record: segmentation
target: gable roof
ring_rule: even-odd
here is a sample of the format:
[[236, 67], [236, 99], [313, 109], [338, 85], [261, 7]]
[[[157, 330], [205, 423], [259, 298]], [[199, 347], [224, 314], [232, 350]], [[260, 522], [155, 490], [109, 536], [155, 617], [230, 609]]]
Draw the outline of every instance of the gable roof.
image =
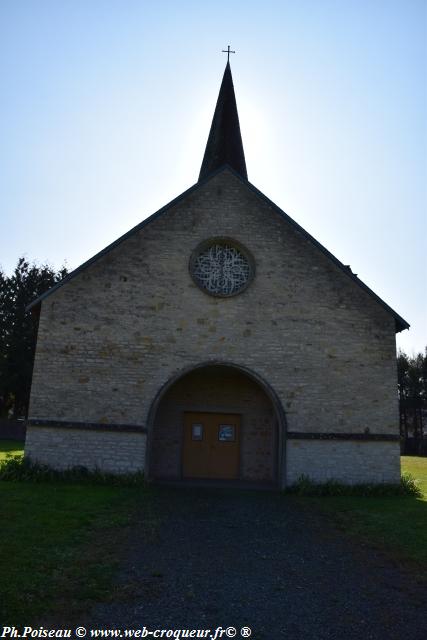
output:
[[37, 298], [27, 306], [26, 311], [33, 309], [54, 292], [71, 280], [100, 258], [104, 256], [124, 241], [138, 232], [165, 213], [188, 196], [199, 189], [221, 172], [228, 170], [257, 196], [268, 205], [304, 237], [308, 240], [346, 274], [352, 280], [395, 318], [396, 333], [409, 328], [410, 325], [351, 271], [349, 267], [345, 265], [279, 207], [253, 185], [230, 166], [225, 164], [194, 185], [123, 235], [71, 272], [63, 279]]

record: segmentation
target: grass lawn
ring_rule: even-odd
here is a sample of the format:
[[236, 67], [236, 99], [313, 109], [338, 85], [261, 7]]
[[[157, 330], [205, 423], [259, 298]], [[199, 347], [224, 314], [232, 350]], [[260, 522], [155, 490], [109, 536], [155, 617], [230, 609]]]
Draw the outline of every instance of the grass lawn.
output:
[[[0, 622], [5, 625], [34, 625], [55, 620], [62, 624], [78, 622], [80, 614], [88, 611], [93, 603], [121, 598], [113, 588], [113, 579], [121, 558], [121, 549], [125, 548], [130, 523], [144, 504], [146, 513], [150, 518], [149, 497], [145, 486], [130, 486], [98, 485], [87, 482], [36, 482], [0, 481]], [[423, 499], [408, 497], [346, 497], [296, 498], [300, 504], [323, 511], [344, 531], [359, 539], [377, 543], [396, 558], [413, 561], [419, 570], [427, 569], [427, 458], [402, 457], [402, 470], [411, 473], [417, 480], [424, 493]], [[20, 456], [23, 444], [12, 441], [0, 441], [0, 461], [8, 452]]]
[[410, 473], [416, 480], [423, 493], [423, 500], [427, 502], [427, 457], [403, 456], [402, 455], [401, 460], [402, 473]]
[[350, 496], [311, 498], [301, 498], [305, 504], [309, 503], [327, 513], [338, 525], [341, 529], [361, 539], [375, 544], [379, 546], [399, 561], [409, 561], [414, 568], [425, 574], [427, 569], [427, 458], [405, 456], [401, 458], [402, 473], [410, 473], [414, 478], [423, 492], [423, 498], [407, 496], [383, 497], [356, 497]]
[[[46, 618], [60, 621], [73, 620], [94, 601], [107, 600], [115, 595], [111, 590], [112, 580], [120, 560], [121, 544], [126, 538], [129, 523], [135, 507], [140, 503], [143, 486], [126, 487], [83, 483], [0, 481], [0, 622], [5, 625], [34, 625]], [[0, 462], [9, 453], [22, 454], [22, 444], [11, 441], [0, 441]]]
[[68, 620], [81, 611], [86, 611], [91, 602], [109, 599], [111, 582], [120, 560], [121, 541], [125, 540], [130, 516], [143, 488], [50, 483], [10, 482], [0, 482], [1, 527], [0, 532], [0, 619], [3, 624], [31, 625], [46, 617]]
[[10, 455], [19, 456], [23, 455], [24, 444], [22, 441], [12, 440], [0, 440], [0, 462], [5, 459], [8, 454]]

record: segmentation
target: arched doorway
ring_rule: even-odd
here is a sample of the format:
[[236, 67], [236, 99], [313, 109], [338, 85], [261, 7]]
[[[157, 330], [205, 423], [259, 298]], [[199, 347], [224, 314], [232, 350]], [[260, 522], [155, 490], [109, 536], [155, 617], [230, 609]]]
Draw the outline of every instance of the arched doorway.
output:
[[156, 398], [150, 412], [149, 425], [148, 477], [153, 480], [169, 480], [188, 479], [262, 484], [274, 486], [283, 486], [283, 475], [285, 418], [279, 400], [271, 388], [253, 372], [234, 365], [219, 363], [211, 363], [196, 367], [177, 376], [168, 382]]

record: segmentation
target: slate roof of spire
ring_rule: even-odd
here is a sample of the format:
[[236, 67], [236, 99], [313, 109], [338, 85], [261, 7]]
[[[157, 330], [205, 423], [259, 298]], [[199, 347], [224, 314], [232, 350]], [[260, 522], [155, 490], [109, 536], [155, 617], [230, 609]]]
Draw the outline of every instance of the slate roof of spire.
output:
[[235, 96], [230, 64], [227, 62], [223, 77], [208, 139], [198, 181], [207, 177], [219, 168], [226, 164], [233, 168], [242, 178], [247, 179], [247, 172]]

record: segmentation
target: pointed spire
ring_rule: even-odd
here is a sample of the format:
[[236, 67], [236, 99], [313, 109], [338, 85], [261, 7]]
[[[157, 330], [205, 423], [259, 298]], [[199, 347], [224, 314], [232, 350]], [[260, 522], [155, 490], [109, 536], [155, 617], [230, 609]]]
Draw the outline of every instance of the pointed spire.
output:
[[199, 181], [206, 177], [222, 165], [227, 164], [247, 180], [247, 173], [236, 102], [230, 64], [227, 62], [212, 122], [199, 177]]

